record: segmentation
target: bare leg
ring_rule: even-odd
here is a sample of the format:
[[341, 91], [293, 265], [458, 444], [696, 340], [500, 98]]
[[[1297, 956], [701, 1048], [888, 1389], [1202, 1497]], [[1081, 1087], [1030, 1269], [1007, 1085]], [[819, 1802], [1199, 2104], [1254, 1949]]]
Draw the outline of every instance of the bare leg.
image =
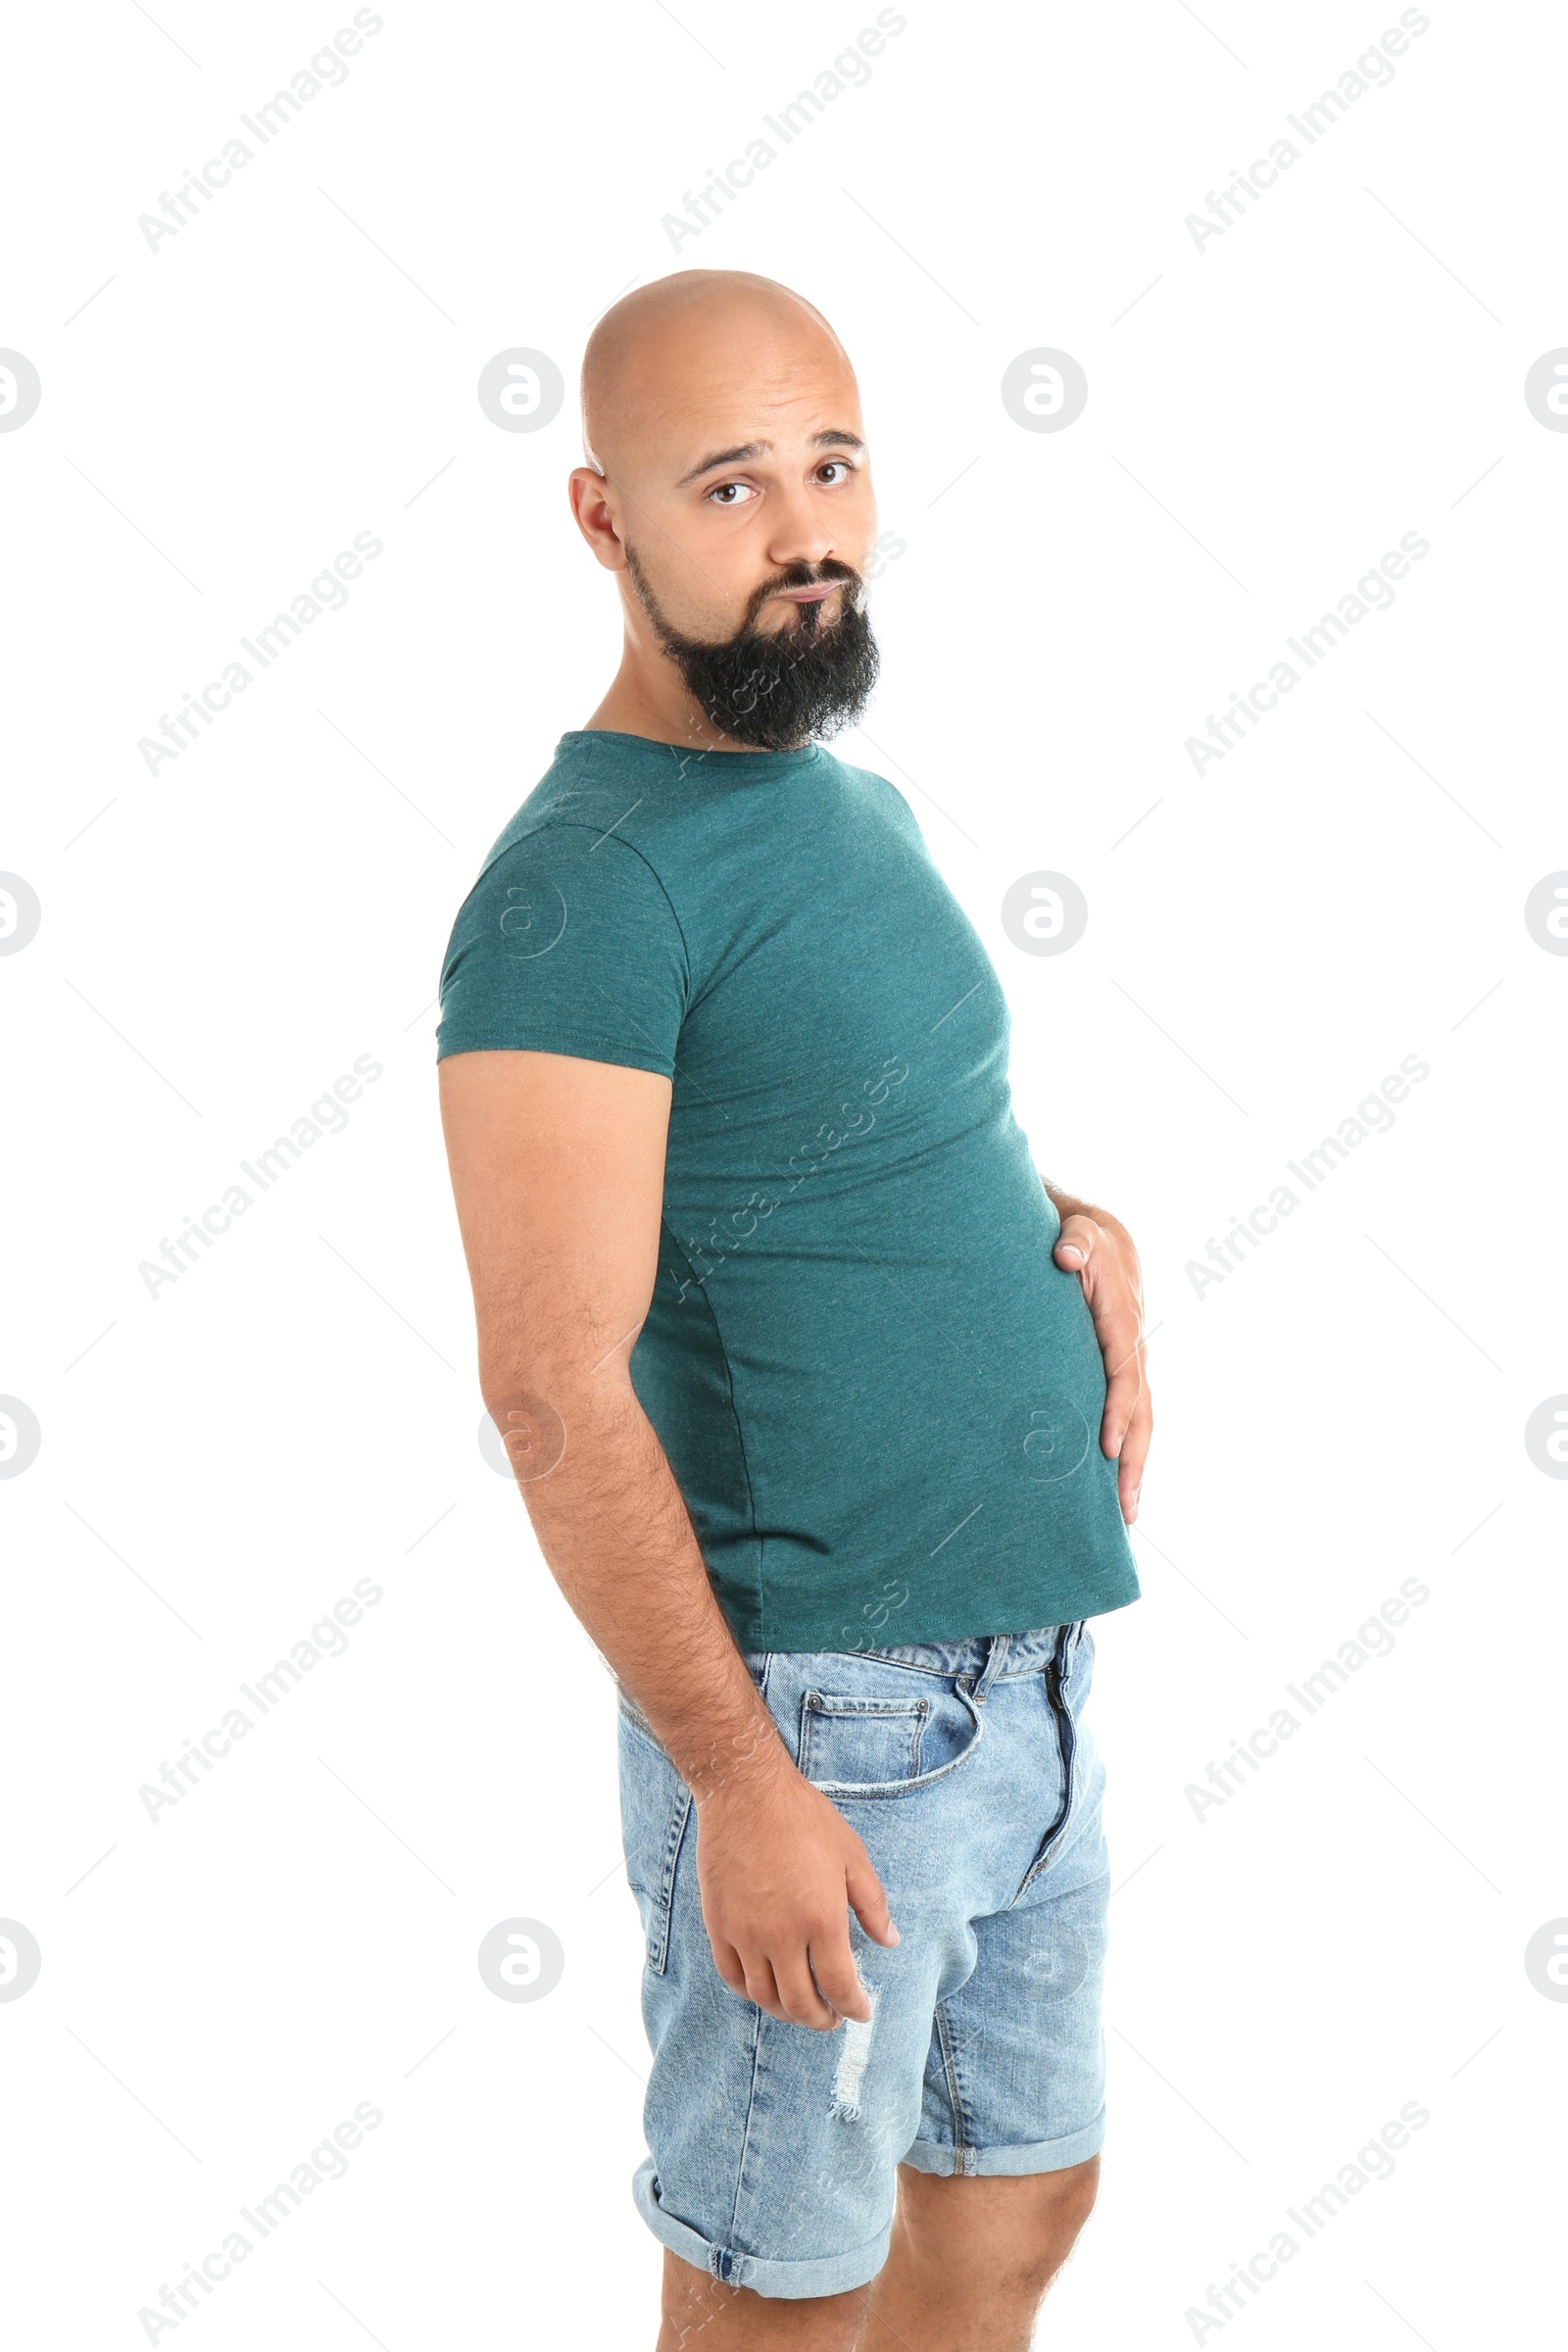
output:
[[1017, 2177], [939, 2177], [900, 2166], [898, 2201], [889, 2258], [872, 2285], [858, 2343], [859, 2352], [1027, 2352], [1041, 2299], [1071, 2248], [1095, 2201], [1099, 2157], [1063, 2171]]
[[868, 2288], [820, 2298], [790, 2300], [762, 2297], [750, 2289], [723, 2284], [665, 2249], [662, 2302], [662, 2322], [655, 2352], [854, 2352]]

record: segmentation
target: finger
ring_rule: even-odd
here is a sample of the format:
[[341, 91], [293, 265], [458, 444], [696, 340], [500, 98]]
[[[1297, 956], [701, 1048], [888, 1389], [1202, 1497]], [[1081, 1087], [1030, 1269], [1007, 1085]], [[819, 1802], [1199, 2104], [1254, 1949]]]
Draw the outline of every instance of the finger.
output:
[[1093, 1220], [1076, 1212], [1063, 1221], [1053, 1252], [1055, 1263], [1070, 1271], [1081, 1273], [1089, 1264], [1100, 1232]]
[[733, 1945], [710, 1935], [710, 1942], [715, 1969], [721, 1980], [729, 1989], [739, 1997], [747, 1997], [746, 1976], [739, 1952]]
[[802, 1944], [787, 1954], [780, 1952], [773, 1954], [772, 1967], [783, 2014], [791, 2022], [819, 2031], [833, 2030], [841, 2022], [839, 2014], [822, 1995], [813, 1980], [808, 1960], [806, 1945]]
[[850, 1943], [847, 1917], [811, 1938], [810, 1963], [821, 1996], [840, 2017], [867, 2023], [872, 2015], [871, 2004], [859, 1978]]
[[847, 1900], [865, 1932], [880, 1943], [891, 1946], [900, 1943], [900, 1935], [890, 1916], [885, 1889], [862, 1845], [850, 1863], [846, 1873]]
[[1142, 1398], [1148, 1394], [1144, 1374], [1144, 1349], [1139, 1322], [1133, 1315], [1106, 1316], [1100, 1335], [1108, 1377], [1102, 1428], [1102, 1450], [1108, 1457], [1120, 1453]]
[[783, 2022], [785, 2017], [772, 1965], [765, 1955], [754, 1953], [742, 1956], [746, 1996], [765, 2012]]
[[1129, 1526], [1136, 1519], [1143, 1475], [1152, 1434], [1152, 1400], [1146, 1387], [1133, 1414], [1122, 1444], [1118, 1474], [1118, 1495], [1124, 1520]]

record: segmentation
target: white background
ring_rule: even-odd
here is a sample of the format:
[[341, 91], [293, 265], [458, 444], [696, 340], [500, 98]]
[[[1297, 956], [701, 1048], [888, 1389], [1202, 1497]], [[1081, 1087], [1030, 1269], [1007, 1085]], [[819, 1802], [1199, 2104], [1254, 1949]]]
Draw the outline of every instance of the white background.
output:
[[[1015, 1102], [1043, 1172], [1124, 1215], [1145, 1252], [1159, 1426], [1138, 1537], [1145, 1599], [1101, 1626], [1095, 1721], [1112, 1785], [1111, 2124], [1101, 2207], [1040, 2330], [1061, 2349], [1189, 2345], [1185, 2315], [1410, 2100], [1431, 2123], [1211, 2343], [1457, 2348], [1533, 2339], [1557, 2317], [1565, 2008], [1532, 1988], [1523, 1947], [1568, 1905], [1560, 1802], [1564, 1485], [1526, 1455], [1526, 1416], [1568, 1386], [1560, 1219], [1565, 959], [1526, 932], [1525, 894], [1567, 861], [1559, 714], [1567, 441], [1526, 409], [1526, 369], [1568, 339], [1561, 234], [1563, 22], [1546, 8], [1432, 6], [1428, 32], [1242, 220], [1199, 251], [1185, 223], [1398, 17], [1367, 0], [1008, 8], [923, 4], [852, 88], [678, 257], [661, 221], [875, 19], [869, 1], [551, 10], [389, 4], [353, 66], [156, 252], [136, 225], [351, 18], [320, 0], [252, 10], [100, 3], [14, 26], [1, 166], [10, 247], [0, 333], [42, 376], [38, 414], [1, 441], [10, 699], [1, 863], [39, 893], [38, 937], [1, 964], [12, 1190], [0, 1388], [38, 1415], [39, 1457], [1, 1488], [6, 1815], [0, 1908], [39, 1939], [39, 1982], [0, 2013], [11, 2334], [32, 2347], [144, 2343], [137, 2316], [364, 2100], [385, 2121], [163, 2344], [651, 2344], [659, 2253], [630, 2204], [643, 2078], [636, 1918], [618, 1867], [611, 1687], [541, 1565], [516, 1495], [480, 1458], [470, 1311], [434, 1112], [433, 994], [448, 924], [490, 841], [609, 679], [613, 598], [568, 525], [573, 402], [538, 433], [498, 431], [474, 395], [494, 353], [538, 347], [572, 380], [591, 320], [626, 285], [695, 262], [775, 273], [826, 311], [860, 368], [884, 524], [907, 543], [875, 590], [885, 682], [848, 756], [893, 776], [996, 960], [1013, 1006]], [[1183, 746], [1408, 531], [1431, 552], [1245, 742], [1198, 777]], [[136, 746], [363, 531], [384, 543], [351, 592], [156, 776]], [[1241, 1268], [1198, 1297], [1187, 1265], [1408, 1054], [1431, 1076]], [[329, 1136], [156, 1298], [137, 1270], [362, 1054], [385, 1071]], [[136, 1793], [365, 1576], [383, 1592], [350, 1638], [156, 1823]], [[1412, 1576], [1431, 1597], [1251, 1781], [1200, 1820], [1185, 1790]], [[1001, 927], [1004, 891], [1041, 867], [1078, 881], [1091, 920], [1068, 956], [1025, 956]], [[518, 1914], [552, 1926], [567, 1965], [548, 1999], [502, 2003], [474, 1966], [481, 1935]], [[1000, 402], [1005, 365], [1039, 345], [1076, 356], [1091, 396], [1069, 430], [1024, 432]]]

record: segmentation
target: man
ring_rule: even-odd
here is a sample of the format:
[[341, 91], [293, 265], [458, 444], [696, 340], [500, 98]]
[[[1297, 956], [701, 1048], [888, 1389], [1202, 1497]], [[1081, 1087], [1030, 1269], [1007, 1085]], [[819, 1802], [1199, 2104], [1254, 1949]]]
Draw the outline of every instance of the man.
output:
[[626, 1865], [645, 1930], [644, 2012], [654, 2056], [636, 2201], [665, 2250], [662, 2349], [808, 2347], [1017, 2347], [1093, 2200], [1102, 2126], [1099, 2005], [1106, 1886], [1098, 1761], [1081, 1722], [1093, 1649], [1083, 1620], [1137, 1597], [1127, 1535], [1150, 1436], [1136, 1252], [1117, 1221], [1042, 1185], [1008, 1105], [1005, 1000], [894, 787], [820, 748], [863, 708], [877, 667], [862, 593], [877, 527], [855, 374], [821, 315], [768, 279], [690, 270], [621, 300], [595, 328], [582, 369], [586, 463], [569, 484], [577, 528], [619, 589], [625, 649], [611, 690], [503, 833], [458, 916], [443, 975], [440, 1076], [445, 1134], [477, 1314], [481, 1391], [513, 1459], [544, 1558], [618, 1683]]

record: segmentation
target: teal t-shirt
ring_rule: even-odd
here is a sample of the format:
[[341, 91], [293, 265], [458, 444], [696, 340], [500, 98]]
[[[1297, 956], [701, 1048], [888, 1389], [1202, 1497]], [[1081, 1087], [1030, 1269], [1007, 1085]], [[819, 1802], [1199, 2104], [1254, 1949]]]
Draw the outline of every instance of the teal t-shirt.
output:
[[1103, 1365], [1078, 1280], [1052, 1261], [1059, 1223], [1009, 1105], [1006, 1001], [979, 938], [933, 864], [910, 809], [891, 784], [813, 746], [794, 754], [698, 754], [616, 732], [565, 734], [551, 769], [500, 836], [456, 919], [442, 976], [438, 1056], [495, 1049], [545, 1051], [657, 1071], [672, 1079], [658, 1280], [629, 1374], [678, 1480], [719, 1602], [743, 1649], [853, 1649], [1023, 1630], [1116, 1609], [1139, 1594], [1117, 1498], [1115, 1465], [1100, 1451]]

